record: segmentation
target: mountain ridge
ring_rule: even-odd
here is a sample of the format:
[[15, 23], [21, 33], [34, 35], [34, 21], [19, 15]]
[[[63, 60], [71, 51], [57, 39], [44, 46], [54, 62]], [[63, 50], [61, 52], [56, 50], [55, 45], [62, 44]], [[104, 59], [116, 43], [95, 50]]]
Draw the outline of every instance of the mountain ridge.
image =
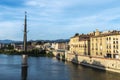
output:
[[[30, 40], [27, 42], [36, 42], [40, 41], [47, 42], [69, 42], [69, 39], [59, 39], [55, 40]], [[3, 39], [5, 40], [0, 40], [0, 43], [6, 44], [15, 43], [21, 43], [22, 41], [13, 40], [7, 39]]]

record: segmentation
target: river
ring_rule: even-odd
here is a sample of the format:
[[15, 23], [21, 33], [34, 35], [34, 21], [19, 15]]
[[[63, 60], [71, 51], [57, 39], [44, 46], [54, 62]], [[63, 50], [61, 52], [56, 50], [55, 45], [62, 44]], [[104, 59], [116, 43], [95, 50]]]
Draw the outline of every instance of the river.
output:
[[[120, 80], [120, 74], [106, 71], [102, 71], [100, 70], [87, 67], [79, 65], [74, 64], [70, 62], [65, 62], [55, 59], [57, 58], [40, 57], [29, 57], [28, 62], [28, 75], [27, 80]], [[14, 55], [16, 56], [6, 55], [0, 55], [0, 80], [21, 80], [21, 56], [18, 56]]]

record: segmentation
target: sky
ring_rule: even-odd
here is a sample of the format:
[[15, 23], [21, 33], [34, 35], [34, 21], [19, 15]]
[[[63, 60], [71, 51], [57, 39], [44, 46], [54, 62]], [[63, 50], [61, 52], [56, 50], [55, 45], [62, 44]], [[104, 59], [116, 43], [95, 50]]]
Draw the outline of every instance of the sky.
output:
[[120, 30], [120, 0], [0, 0], [0, 40], [8, 39], [15, 40], [23, 40], [24, 17], [25, 10], [26, 12], [27, 10], [27, 18], [28, 36], [28, 40], [49, 40], [64, 39], [68, 39], [74, 35], [76, 33], [78, 33], [83, 34], [81, 33], [87, 34], [87, 33], [95, 31], [97, 29], [101, 30], [99, 31], [116, 30]]

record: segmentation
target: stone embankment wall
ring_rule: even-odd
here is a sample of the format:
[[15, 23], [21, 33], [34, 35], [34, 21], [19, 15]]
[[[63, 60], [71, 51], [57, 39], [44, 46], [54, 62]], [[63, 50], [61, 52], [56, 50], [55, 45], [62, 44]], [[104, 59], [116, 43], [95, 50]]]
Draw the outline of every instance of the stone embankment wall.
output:
[[88, 56], [84, 56], [72, 54], [67, 53], [69, 54], [66, 55], [66, 59], [67, 61], [71, 61], [75, 63], [84, 65], [96, 68], [100, 69], [105, 70], [116, 72], [120, 73], [120, 60], [112, 59], [104, 58], [92, 57]]
[[62, 52], [58, 51], [60, 52], [56, 51], [53, 51], [53, 55], [59, 59], [64, 60], [65, 60], [66, 56], [66, 52], [67, 54], [66, 50], [65, 52]]

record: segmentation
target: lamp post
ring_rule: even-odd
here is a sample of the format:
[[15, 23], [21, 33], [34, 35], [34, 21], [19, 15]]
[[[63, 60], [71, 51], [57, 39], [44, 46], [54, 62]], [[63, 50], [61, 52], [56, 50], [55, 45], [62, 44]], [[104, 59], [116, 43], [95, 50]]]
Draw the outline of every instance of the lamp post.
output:
[[28, 66], [27, 61], [28, 56], [27, 53], [27, 12], [25, 12], [25, 16], [24, 25], [24, 53], [22, 55], [22, 70], [21, 74], [22, 76], [22, 80], [27, 80], [27, 70]]

